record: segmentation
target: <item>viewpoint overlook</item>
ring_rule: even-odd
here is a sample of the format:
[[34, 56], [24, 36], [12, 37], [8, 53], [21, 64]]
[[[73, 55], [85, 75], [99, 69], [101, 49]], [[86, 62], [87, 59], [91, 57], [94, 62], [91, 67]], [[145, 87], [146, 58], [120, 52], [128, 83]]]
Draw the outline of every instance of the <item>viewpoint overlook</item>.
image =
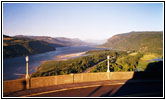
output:
[[[125, 86], [130, 87], [129, 83], [133, 88], [137, 88], [140, 84], [145, 84], [140, 87], [145, 87], [149, 88], [158, 84], [162, 84], [162, 71], [163, 73], [162, 52], [162, 32], [131, 32], [129, 33], [121, 34], [114, 36], [108, 40], [105, 44], [96, 46], [92, 48], [85, 46], [59, 46], [53, 44], [49, 44], [52, 39], [46, 37], [44, 41], [41, 41], [37, 36], [33, 36], [33, 40], [31, 37], [17, 36], [16, 37], [4, 36], [4, 48], [5, 46], [4, 52], [9, 52], [7, 48], [11, 46], [20, 45], [25, 45], [31, 41], [38, 41], [38, 43], [44, 43], [53, 48], [54, 51], [44, 51], [47, 53], [41, 53], [45, 56], [64, 50], [62, 54], [61, 53], [47, 59], [51, 59], [52, 60], [44, 61], [40, 62], [40, 66], [36, 67], [35, 71], [31, 71], [35, 68], [29, 66], [29, 75], [28, 82], [23, 78], [25, 74], [18, 74], [15, 76], [20, 76], [22, 79], [18, 79], [9, 81], [4, 81], [4, 96], [60, 96], [109, 96], [137, 96], [137, 94], [141, 96], [162, 96], [162, 87], [158, 90], [155, 89], [149, 93], [148, 89], [144, 94], [140, 94], [141, 90], [137, 89], [138, 90], [134, 95], [130, 91], [124, 90], [129, 94], [117, 93], [121, 90], [120, 88]], [[75, 92], [80, 91], [90, 91], [93, 93], [80, 94], [76, 95]], [[28, 89], [23, 92], [19, 92], [15, 94], [9, 94], [15, 91], [21, 90], [23, 89]], [[67, 95], [63, 95], [58, 91], [62, 91], [68, 94]], [[11, 56], [13, 58], [5, 58], [4, 61], [7, 59], [13, 60], [16, 58]], [[156, 83], [146, 87], [150, 82], [154, 82]], [[37, 88], [41, 88], [42, 90], [35, 92]], [[30, 55], [28, 58], [35, 57], [35, 55]], [[11, 54], [15, 50], [9, 49]], [[12, 86], [17, 84], [17, 88]], [[95, 88], [97, 92], [92, 92]], [[73, 93], [68, 93], [68, 91], [73, 91]], [[17, 46], [14, 49], [18, 51]], [[126, 42], [124, 45], [121, 41]], [[116, 46], [116, 45], [120, 45], [120, 48]], [[43, 57], [38, 54], [36, 56]], [[105, 92], [99, 92], [103, 90], [103, 88]], [[31, 46], [32, 45], [28, 45], [24, 47]], [[158, 74], [153, 75], [154, 72]], [[63, 86], [63, 88], [57, 88], [59, 87]], [[108, 90], [104, 88], [109, 87]], [[107, 48], [101, 48], [105, 46]], [[24, 52], [23, 55], [27, 55]], [[133, 42], [129, 41], [136, 40]], [[42, 48], [38, 50], [42, 50], [43, 46]], [[53, 87], [55, 85], [58, 87]], [[37, 46], [40, 48], [40, 45]], [[31, 60], [28, 62], [31, 63]], [[65, 54], [65, 50], [67, 51]], [[113, 91], [109, 89], [115, 90]]]
[[18, 1], [17, 3], [13, 1], [9, 2], [1, 1], [3, 10], [1, 19], [3, 23], [2, 24], [1, 46], [2, 50], [1, 79], [2, 91], [1, 98], [11, 99], [12, 98], [23, 98], [28, 99], [33, 97], [38, 98], [61, 98], [65, 99], [70, 98], [85, 98], [89, 99], [100, 98], [137, 98], [141, 99], [146, 98], [150, 99], [153, 98], [165, 98], [165, 66], [163, 62], [165, 62], [165, 44], [164, 15], [164, 2], [160, 1], [156, 2], [128, 2], [125, 1], [121, 2], [103, 2], [91, 1], [87, 2], [83, 1], [79, 2], [54, 1], [50, 2], [43, 1], [42, 3], [34, 1], [30, 2], [26, 1], [25, 3]]

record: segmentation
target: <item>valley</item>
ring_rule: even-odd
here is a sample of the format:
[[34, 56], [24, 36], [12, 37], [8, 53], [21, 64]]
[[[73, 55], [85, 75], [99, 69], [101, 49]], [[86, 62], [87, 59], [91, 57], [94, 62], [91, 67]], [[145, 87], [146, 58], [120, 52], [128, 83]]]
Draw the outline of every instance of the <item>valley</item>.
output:
[[[32, 41], [37, 41], [41, 43], [47, 43], [48, 46], [56, 48], [56, 50], [44, 53], [41, 52], [37, 50], [35, 53], [34, 52], [30, 53], [25, 53], [28, 54], [35, 54], [40, 53], [42, 54], [34, 55], [30, 56], [30, 72], [33, 75], [30, 77], [40, 77], [45, 76], [62, 75], [74, 73], [83, 73], [88, 72], [92, 73], [99, 72], [106, 72], [107, 70], [107, 58], [106, 60], [107, 55], [110, 55], [110, 71], [113, 72], [139, 71], [145, 71], [147, 67], [150, 63], [157, 62], [162, 62], [163, 53], [162, 48], [163, 48], [162, 44], [163, 44], [162, 36], [162, 32], [131, 32], [129, 33], [121, 34], [114, 36], [111, 38], [107, 40], [107, 42], [102, 45], [98, 45], [99, 48], [94, 47], [90, 46], [80, 46], [83, 45], [88, 45], [84, 42], [79, 43], [79, 42], [73, 44], [68, 40], [70, 39], [62, 38], [58, 40], [56, 38], [36, 36], [25, 36], [7, 37], [7, 35], [4, 39], [4, 47], [12, 45], [18, 41], [23, 45], [28, 41], [28, 43]], [[16, 75], [25, 73], [24, 65], [25, 66], [23, 61], [20, 65], [19, 69], [22, 69], [22, 72], [16, 73]], [[9, 66], [8, 61], [4, 59], [4, 66]], [[22, 57], [17, 57], [22, 60], [26, 59], [22, 56], [26, 54], [21, 54]], [[162, 58], [158, 61], [151, 61], [152, 59], [156, 59], [158, 58]], [[17, 69], [19, 64], [11, 64], [16, 66], [14, 67]], [[6, 71], [9, 67], [4, 68]], [[75, 46], [68, 45], [70, 43]], [[38, 45], [34, 46], [38, 48]], [[42, 47], [43, 50], [46, 47]], [[35, 57], [41, 57], [36, 59]], [[6, 74], [5, 74], [5, 76], [10, 76]], [[61, 44], [60, 42], [61, 39]], [[11, 61], [12, 57], [10, 60]]]

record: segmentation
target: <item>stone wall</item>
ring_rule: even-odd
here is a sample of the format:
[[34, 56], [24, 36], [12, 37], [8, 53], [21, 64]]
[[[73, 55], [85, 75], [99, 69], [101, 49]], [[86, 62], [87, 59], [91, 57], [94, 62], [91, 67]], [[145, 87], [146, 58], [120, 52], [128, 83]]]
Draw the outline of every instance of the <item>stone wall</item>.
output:
[[109, 78], [110, 76], [110, 80], [120, 80], [129, 79], [133, 78], [134, 74], [134, 72], [114, 72], [112, 73], [111, 71]]
[[[61, 84], [75, 83], [84, 82], [98, 81], [109, 80], [120, 80], [129, 79], [133, 78], [134, 72], [101, 72], [97, 73], [85, 73], [75, 74], [63, 75], [53, 76], [41, 77], [31, 78], [30, 81], [30, 88], [36, 88], [50, 86]], [[17, 91], [25, 89], [26, 83], [25, 84], [25, 79], [19, 79], [15, 80], [5, 81], [3, 83], [3, 93], [5, 93]]]
[[100, 72], [98, 73], [83, 73], [77, 74], [61, 75], [56, 76], [42, 77], [32, 78], [30, 84], [31, 87], [29, 88], [36, 88], [40, 87], [49, 86], [63, 84], [72, 83], [87, 82], [96, 81], [111, 80], [120, 80], [129, 79], [133, 78], [134, 72], [109, 72], [111, 73], [107, 72]]
[[49, 86], [57, 84], [56, 83], [56, 76], [50, 76], [46, 77], [41, 77], [31, 78], [30, 83], [30, 88], [35, 88]]
[[90, 73], [78, 74], [74, 74], [74, 83], [83, 82], [97, 81], [108, 80], [107, 72], [101, 72], [99, 73]]
[[25, 89], [26, 87], [26, 83], [25, 79], [17, 79], [15, 80], [3, 81], [3, 92], [4, 94], [7, 93], [13, 92]]

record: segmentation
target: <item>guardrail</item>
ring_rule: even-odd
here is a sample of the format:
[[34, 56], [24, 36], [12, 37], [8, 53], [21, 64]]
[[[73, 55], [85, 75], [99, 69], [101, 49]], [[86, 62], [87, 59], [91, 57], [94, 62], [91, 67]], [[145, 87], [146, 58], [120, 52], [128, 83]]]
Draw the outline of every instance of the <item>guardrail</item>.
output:
[[[36, 88], [50, 86], [62, 84], [74, 83], [85, 82], [99, 81], [110, 80], [122, 80], [129, 79], [133, 78], [134, 72], [100, 72], [98, 73], [85, 73], [75, 74], [63, 75], [53, 76], [41, 77], [31, 78], [29, 84], [31, 89], [32, 88]], [[15, 79], [17, 80], [13, 80], [5, 81], [3, 83], [3, 93], [8, 93], [17, 91], [21, 90], [26, 89], [26, 80], [24, 79]]]

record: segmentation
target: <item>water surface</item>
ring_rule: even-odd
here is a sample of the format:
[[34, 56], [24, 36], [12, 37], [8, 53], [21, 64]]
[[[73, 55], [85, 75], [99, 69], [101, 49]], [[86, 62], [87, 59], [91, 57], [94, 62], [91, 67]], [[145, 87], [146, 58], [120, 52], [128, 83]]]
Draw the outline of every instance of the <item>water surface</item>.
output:
[[[74, 47], [75, 46], [71, 47], [60, 47], [55, 49], [57, 50], [53, 51], [52, 51], [44, 53], [34, 55], [30, 55], [29, 58], [29, 73], [31, 73], [35, 72], [35, 69], [39, 66], [41, 62], [47, 60], [51, 60], [55, 58], [56, 56], [64, 54], [76, 53], [80, 52], [84, 52], [90, 50], [101, 49], [105, 49], [103, 48], [99, 48], [84, 46], [80, 46]], [[22, 73], [24, 75], [26, 72], [26, 66], [25, 57], [23, 56], [19, 57], [17, 57], [11, 58], [3, 59], [3, 80], [9, 80], [19, 78]]]
[[163, 59], [159, 57], [158, 58], [150, 60], [146, 60], [149, 62], [154, 61], [163, 61]]

